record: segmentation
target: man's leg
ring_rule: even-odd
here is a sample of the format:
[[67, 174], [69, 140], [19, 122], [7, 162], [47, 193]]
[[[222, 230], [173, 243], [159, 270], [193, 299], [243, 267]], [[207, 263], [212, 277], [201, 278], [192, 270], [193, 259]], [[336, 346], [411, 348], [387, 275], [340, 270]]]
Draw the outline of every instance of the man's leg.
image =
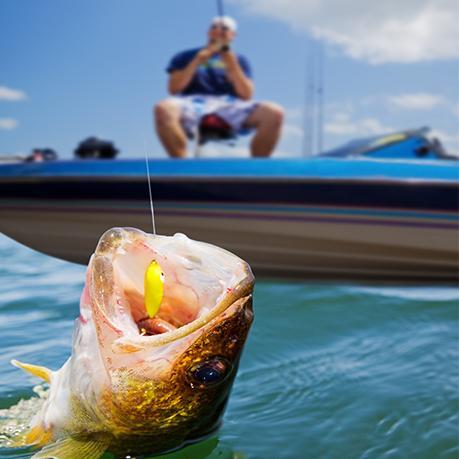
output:
[[166, 99], [156, 104], [154, 108], [154, 116], [156, 128], [156, 131], [163, 145], [171, 157], [182, 158], [187, 157], [187, 138], [184, 130], [180, 122], [181, 112], [179, 105], [170, 100]]
[[247, 119], [244, 126], [256, 128], [256, 133], [251, 143], [251, 153], [253, 157], [266, 157], [271, 155], [280, 137], [284, 115], [284, 111], [282, 107], [276, 104], [269, 102], [261, 102]]

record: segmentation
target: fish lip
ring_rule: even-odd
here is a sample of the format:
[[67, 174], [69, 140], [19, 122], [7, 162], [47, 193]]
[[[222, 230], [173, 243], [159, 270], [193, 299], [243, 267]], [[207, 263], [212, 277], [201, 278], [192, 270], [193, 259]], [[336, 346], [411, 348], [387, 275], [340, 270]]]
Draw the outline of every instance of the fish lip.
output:
[[[136, 352], [150, 348], [154, 348], [171, 343], [187, 336], [203, 328], [210, 322], [222, 314], [233, 304], [240, 299], [251, 294], [253, 289], [255, 279], [250, 267], [245, 261], [241, 260], [243, 263], [243, 278], [237, 285], [231, 288], [219, 303], [214, 306], [207, 314], [175, 330], [158, 335], [144, 336], [139, 341], [139, 336], [134, 336], [130, 333], [126, 334], [117, 327], [120, 336], [112, 343], [112, 349], [114, 353], [123, 352]], [[115, 255], [121, 251], [128, 244], [147, 238], [148, 234], [140, 230], [133, 228], [112, 228], [104, 233], [101, 238], [95, 251], [95, 257], [105, 257], [109, 262], [113, 263]], [[235, 255], [223, 249], [218, 248], [234, 257]], [[90, 262], [94, 262], [94, 257]]]

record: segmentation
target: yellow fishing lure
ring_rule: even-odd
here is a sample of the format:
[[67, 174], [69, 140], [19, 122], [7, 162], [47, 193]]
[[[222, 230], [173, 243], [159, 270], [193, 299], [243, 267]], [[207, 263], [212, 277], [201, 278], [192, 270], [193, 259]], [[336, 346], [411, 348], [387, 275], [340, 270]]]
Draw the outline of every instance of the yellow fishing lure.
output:
[[164, 294], [164, 275], [158, 263], [154, 259], [148, 267], [145, 273], [144, 282], [144, 295], [145, 307], [149, 318], [153, 318], [159, 310]]

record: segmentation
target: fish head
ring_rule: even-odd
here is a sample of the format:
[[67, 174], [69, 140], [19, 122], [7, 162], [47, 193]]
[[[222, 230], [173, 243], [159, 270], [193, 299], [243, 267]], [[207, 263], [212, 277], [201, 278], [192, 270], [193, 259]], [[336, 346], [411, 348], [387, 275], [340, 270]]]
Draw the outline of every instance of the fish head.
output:
[[[82, 296], [79, 337], [74, 342], [73, 355], [96, 353], [101, 364], [98, 370], [90, 371], [98, 395], [94, 398], [101, 423], [122, 445], [125, 452], [127, 444], [135, 445], [133, 451], [147, 438], [156, 450], [163, 450], [210, 434], [219, 426], [253, 317], [252, 304], [253, 276], [247, 263], [224, 249], [208, 244], [191, 240], [182, 234], [177, 234], [172, 237], [150, 235], [135, 229], [117, 228], [104, 233], [88, 266], [86, 286]], [[144, 273], [153, 260], [158, 263], [164, 275], [163, 298], [155, 319], [162, 325], [153, 333], [147, 333], [141, 324], [148, 320], [144, 302]], [[90, 328], [92, 332], [84, 332], [85, 328]]]

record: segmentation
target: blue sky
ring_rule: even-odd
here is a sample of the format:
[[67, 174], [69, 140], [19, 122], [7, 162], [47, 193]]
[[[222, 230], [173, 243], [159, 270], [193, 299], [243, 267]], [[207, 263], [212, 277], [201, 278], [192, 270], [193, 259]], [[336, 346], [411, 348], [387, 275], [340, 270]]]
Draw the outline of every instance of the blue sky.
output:
[[[459, 36], [457, 31], [458, 7], [454, 0], [388, 0], [381, 5], [361, 0], [226, 0], [226, 10], [239, 22], [239, 34], [235, 48], [250, 59], [254, 72], [257, 99], [273, 100], [285, 106], [287, 117], [283, 138], [276, 155], [301, 155], [307, 55], [312, 43], [324, 43], [324, 144], [327, 149], [353, 138], [427, 125], [431, 126], [450, 150], [459, 151]], [[0, 155], [27, 153], [34, 147], [53, 147], [64, 157], [70, 157], [78, 142], [89, 135], [96, 135], [113, 140], [125, 157], [142, 156], [147, 149], [152, 156], [163, 157], [164, 153], [152, 130], [151, 108], [154, 102], [165, 97], [167, 76], [164, 70], [171, 56], [177, 51], [204, 44], [208, 22], [216, 13], [215, 0], [40, 0], [1, 0], [0, 8]], [[229, 154], [244, 155], [246, 142], [242, 141]], [[211, 145], [209, 155], [217, 148]]]

